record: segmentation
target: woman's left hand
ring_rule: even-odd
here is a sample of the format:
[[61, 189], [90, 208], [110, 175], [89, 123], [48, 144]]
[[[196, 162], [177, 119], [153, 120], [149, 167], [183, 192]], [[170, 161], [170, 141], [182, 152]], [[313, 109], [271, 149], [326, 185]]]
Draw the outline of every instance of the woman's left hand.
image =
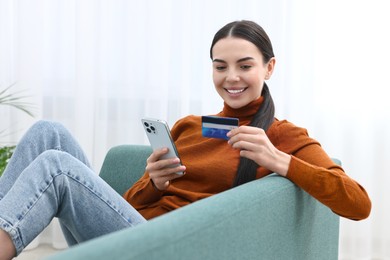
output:
[[254, 161], [259, 165], [263, 166], [269, 170], [277, 173], [283, 176], [286, 176], [291, 158], [291, 156], [277, 149], [271, 142], [267, 136], [264, 130], [260, 128], [249, 126], [241, 126], [230, 131], [227, 135], [230, 138], [228, 142], [234, 149], [240, 149], [240, 156], [250, 159]]

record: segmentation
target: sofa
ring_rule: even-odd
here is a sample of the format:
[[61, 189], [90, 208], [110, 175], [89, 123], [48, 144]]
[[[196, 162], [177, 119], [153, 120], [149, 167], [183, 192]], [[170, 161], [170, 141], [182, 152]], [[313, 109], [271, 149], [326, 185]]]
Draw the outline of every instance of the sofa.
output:
[[[46, 258], [47, 260], [108, 259], [122, 260], [139, 259], [186, 259], [214, 259], [300, 259], [338, 259], [339, 217], [304, 191], [285, 178], [273, 174], [267, 177], [234, 188], [153, 219], [144, 224], [131, 228], [115, 232], [77, 245]], [[146, 159], [151, 152], [151, 147], [142, 145], [120, 145], [110, 149], [105, 158], [100, 174], [100, 176], [122, 195], [144, 172]]]

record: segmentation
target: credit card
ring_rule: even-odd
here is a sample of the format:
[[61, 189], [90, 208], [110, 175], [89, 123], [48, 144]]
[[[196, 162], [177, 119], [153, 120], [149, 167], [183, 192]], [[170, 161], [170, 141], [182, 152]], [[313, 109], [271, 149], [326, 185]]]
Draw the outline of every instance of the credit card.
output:
[[229, 131], [233, 129], [238, 127], [239, 123], [239, 119], [237, 118], [224, 117], [210, 116], [202, 116], [202, 136], [212, 138], [219, 138], [227, 140], [229, 139], [226, 135]]

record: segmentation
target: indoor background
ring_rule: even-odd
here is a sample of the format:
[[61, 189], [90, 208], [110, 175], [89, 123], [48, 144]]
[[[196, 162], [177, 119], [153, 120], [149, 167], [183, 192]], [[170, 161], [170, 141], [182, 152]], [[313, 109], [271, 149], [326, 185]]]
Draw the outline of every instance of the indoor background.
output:
[[389, 71], [390, 41], [388, 26], [390, 22], [389, 5], [386, 0], [142, 0], [0, 0], [0, 90], [14, 83], [13, 90], [21, 90], [35, 106], [35, 119], [10, 108], [0, 107], [0, 130], [7, 129], [8, 134], [1, 136], [1, 144], [16, 143], [27, 128], [35, 121], [42, 118], [59, 121], [68, 127], [80, 143], [89, 157], [94, 169], [98, 172], [108, 148], [121, 144], [148, 144], [140, 120], [144, 116], [165, 119], [172, 126], [177, 119], [189, 114], [215, 114], [221, 110], [223, 103], [215, 91], [212, 82], [209, 49], [214, 33], [227, 22], [244, 19], [254, 20], [264, 27], [272, 40], [277, 61], [274, 75], [268, 83], [276, 105], [276, 116], [308, 129], [310, 135], [318, 140], [330, 156], [340, 159], [346, 172], [365, 187], [372, 199], [373, 206], [370, 218], [359, 222], [342, 219], [340, 229], [340, 259], [390, 259], [390, 188], [390, 176], [387, 163], [390, 158], [390, 125], [388, 89], [390, 85]]

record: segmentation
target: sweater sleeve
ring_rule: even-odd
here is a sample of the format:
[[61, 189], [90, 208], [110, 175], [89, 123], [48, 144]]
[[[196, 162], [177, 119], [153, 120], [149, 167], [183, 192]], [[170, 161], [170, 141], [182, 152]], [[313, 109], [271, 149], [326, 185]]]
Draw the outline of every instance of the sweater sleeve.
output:
[[371, 202], [367, 193], [364, 188], [346, 174], [342, 168], [333, 162], [318, 144], [313, 143], [302, 148], [294, 153], [292, 157], [287, 175], [287, 178], [307, 192], [319, 201], [330, 208], [334, 212], [339, 215], [354, 220], [360, 220], [368, 217], [371, 210]]
[[145, 174], [128, 190], [127, 190], [123, 196], [136, 210], [141, 210], [147, 207], [151, 204], [159, 200], [163, 194], [163, 192], [156, 189], [153, 184], [147, 172]]

